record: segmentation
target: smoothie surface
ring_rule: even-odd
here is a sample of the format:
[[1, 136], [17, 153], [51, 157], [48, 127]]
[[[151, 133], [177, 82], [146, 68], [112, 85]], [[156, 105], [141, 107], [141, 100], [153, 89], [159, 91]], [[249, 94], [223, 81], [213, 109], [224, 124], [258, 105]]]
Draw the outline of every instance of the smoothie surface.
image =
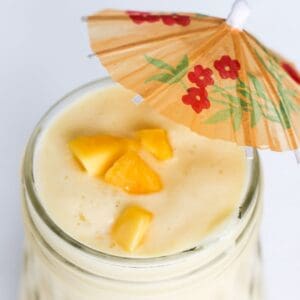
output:
[[[88, 94], [66, 108], [55, 117], [46, 129], [38, 143], [34, 163], [34, 174], [37, 191], [42, 203], [49, 215], [59, 227], [71, 236], [82, 243], [103, 252], [119, 256], [152, 257], [174, 254], [195, 247], [216, 230], [221, 230], [237, 213], [246, 180], [246, 159], [243, 149], [229, 142], [208, 139], [200, 136], [189, 129], [165, 118], [143, 103], [138, 105], [132, 101], [134, 93], [116, 85], [111, 87]], [[145, 151], [139, 154], [160, 176], [163, 186], [160, 192], [143, 195], [131, 195], [114, 186], [108, 184], [99, 178], [88, 175], [74, 158], [68, 145], [69, 141], [79, 136], [102, 134], [132, 138], [136, 131], [148, 128], [161, 128], [166, 130], [173, 152], [173, 158], [161, 162]], [[153, 220], [142, 245], [132, 253], [128, 253], [118, 246], [111, 238], [111, 229], [117, 217], [128, 205], [138, 205], [153, 213]]]

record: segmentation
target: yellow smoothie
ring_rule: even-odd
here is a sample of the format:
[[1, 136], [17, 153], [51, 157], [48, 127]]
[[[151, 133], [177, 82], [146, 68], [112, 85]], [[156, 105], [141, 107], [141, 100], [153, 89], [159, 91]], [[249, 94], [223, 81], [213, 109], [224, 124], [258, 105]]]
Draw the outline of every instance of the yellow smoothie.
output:
[[[48, 126], [39, 141], [34, 160], [34, 174], [36, 187], [40, 199], [48, 214], [61, 229], [80, 242], [97, 250], [118, 256], [145, 257], [155, 257], [177, 253], [195, 247], [214, 234], [225, 229], [238, 213], [246, 178], [246, 161], [243, 149], [229, 142], [208, 139], [193, 132], [189, 129], [161, 116], [144, 103], [137, 105], [133, 100], [135, 95], [130, 91], [116, 85], [86, 95], [62, 111]], [[109, 184], [99, 177], [88, 175], [76, 160], [69, 148], [69, 142], [79, 136], [88, 136], [103, 134], [133, 139], [136, 131], [151, 128], [160, 128], [166, 131], [174, 154], [170, 159], [162, 161], [158, 160], [142, 148], [138, 155], [159, 175], [163, 187], [159, 192], [147, 194], [130, 194], [119, 188]], [[152, 213], [153, 218], [142, 244], [132, 253], [127, 252], [114, 241], [111, 234], [113, 225], [124, 209], [131, 205], [137, 205]]]
[[96, 300], [100, 299], [119, 300], [199, 300], [263, 300], [259, 243], [259, 227], [262, 207], [259, 160], [255, 151], [253, 159], [246, 158], [243, 149], [231, 143], [201, 137], [185, 127], [166, 119], [148, 107], [146, 102], [136, 105], [133, 100], [135, 95], [107, 78], [80, 88], [66, 96], [47, 113], [33, 132], [25, 151], [22, 174], [23, 211], [26, 239], [20, 294], [20, 300], [42, 299], [47, 300]]

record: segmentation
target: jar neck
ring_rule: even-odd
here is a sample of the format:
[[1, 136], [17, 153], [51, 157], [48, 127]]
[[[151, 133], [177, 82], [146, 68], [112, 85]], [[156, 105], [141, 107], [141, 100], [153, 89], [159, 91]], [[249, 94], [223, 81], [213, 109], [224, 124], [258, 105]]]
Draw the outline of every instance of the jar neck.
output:
[[32, 204], [26, 188], [24, 188], [24, 213], [25, 223], [31, 233], [31, 238], [40, 255], [44, 257], [48, 262], [58, 264], [61, 268], [65, 268], [72, 272], [84, 274], [90, 277], [100, 277], [103, 279], [131, 283], [158, 283], [171, 281], [175, 283], [177, 280], [194, 276], [205, 278], [215, 276], [222, 270], [229, 266], [241, 253], [249, 241], [257, 236], [257, 230], [261, 213], [260, 189], [258, 188], [246, 213], [230, 231], [217, 241], [214, 241], [204, 246], [187, 251], [174, 255], [158, 258], [141, 259], [121, 258], [101, 253], [85, 247], [83, 248], [75, 244], [66, 241], [51, 230], [36, 211]]

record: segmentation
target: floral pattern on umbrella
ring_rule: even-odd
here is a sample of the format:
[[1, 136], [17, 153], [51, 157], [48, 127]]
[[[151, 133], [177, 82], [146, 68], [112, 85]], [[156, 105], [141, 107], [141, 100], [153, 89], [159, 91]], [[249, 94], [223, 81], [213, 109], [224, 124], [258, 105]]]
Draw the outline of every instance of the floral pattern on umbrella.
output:
[[297, 149], [300, 145], [300, 81], [299, 73], [289, 65], [284, 64], [285, 60], [263, 45], [247, 32], [231, 28], [223, 19], [191, 13], [127, 12], [107, 10], [89, 17], [89, 29], [92, 49], [110, 73], [113, 79], [142, 96], [150, 106], [165, 116], [192, 129], [199, 134], [212, 138], [228, 140], [237, 144], [278, 151]]
[[[219, 122], [223, 122], [231, 118], [233, 119], [233, 129], [238, 130], [240, 129], [244, 113], [250, 113], [251, 117], [251, 127], [255, 127], [262, 118], [265, 118], [272, 122], [280, 123], [285, 129], [291, 128], [290, 116], [292, 112], [300, 111], [300, 107], [299, 103], [293, 101], [291, 97], [295, 94], [295, 91], [284, 89], [275, 69], [271, 58], [268, 62], [263, 61], [262, 57], [256, 52], [257, 57], [271, 77], [277, 81], [277, 91], [281, 98], [278, 106], [274, 105], [273, 101], [268, 97], [262, 82], [249, 72], [248, 79], [255, 91], [254, 94], [251, 87], [237, 77], [241, 68], [239, 61], [232, 59], [229, 55], [224, 55], [214, 62], [214, 66], [221, 78], [226, 79], [237, 80], [236, 86], [229, 86], [221, 87], [214, 85], [213, 72], [210, 68], [206, 68], [201, 65], [194, 66], [192, 71], [188, 72], [187, 77], [190, 83], [194, 84], [197, 86], [187, 88], [182, 80], [186, 74], [189, 66], [189, 60], [187, 55], [184, 56], [177, 66], [173, 67], [162, 60], [146, 56], [147, 61], [158, 68], [170, 72], [155, 74], [144, 82], [155, 81], [171, 84], [180, 83], [187, 93], [182, 96], [182, 103], [190, 106], [196, 113], [200, 113], [204, 109], [209, 109], [212, 103], [220, 104], [225, 108], [216, 113], [205, 121], [206, 124], [214, 124]], [[237, 96], [231, 94], [230, 89], [236, 87]], [[213, 85], [209, 97], [206, 87]], [[294, 80], [294, 70], [291, 76]]]

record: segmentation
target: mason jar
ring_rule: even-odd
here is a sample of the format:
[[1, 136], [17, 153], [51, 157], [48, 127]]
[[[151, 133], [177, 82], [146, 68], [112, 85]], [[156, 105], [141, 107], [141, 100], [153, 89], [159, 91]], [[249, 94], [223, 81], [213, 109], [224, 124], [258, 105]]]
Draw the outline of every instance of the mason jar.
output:
[[118, 257], [100, 252], [85, 245], [74, 239], [56, 225], [44, 208], [35, 186], [34, 169], [34, 158], [39, 139], [53, 118], [71, 104], [79, 99], [84, 95], [92, 91], [105, 88], [114, 84], [110, 79], [104, 79], [86, 85], [70, 93], [51, 108], [37, 125], [28, 143], [24, 158], [22, 173], [22, 185], [25, 237], [24, 262], [19, 300], [165, 300], [262, 300], [261, 257], [259, 243], [259, 230], [262, 207], [260, 195], [261, 187], [261, 175], [258, 154], [254, 150], [254, 156], [247, 159], [247, 174], [239, 208], [231, 219], [228, 225], [199, 243], [197, 247], [172, 255], [153, 258], [128, 258]]

